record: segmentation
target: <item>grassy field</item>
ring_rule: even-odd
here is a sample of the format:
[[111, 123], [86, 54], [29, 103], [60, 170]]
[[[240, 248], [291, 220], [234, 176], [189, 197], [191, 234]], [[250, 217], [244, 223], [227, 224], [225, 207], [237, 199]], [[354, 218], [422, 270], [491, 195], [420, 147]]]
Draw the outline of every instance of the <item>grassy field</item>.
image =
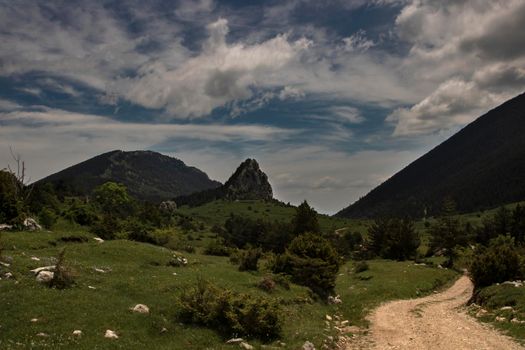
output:
[[[1, 279], [0, 284], [0, 349], [41, 348], [111, 349], [137, 349], [146, 347], [158, 349], [227, 349], [236, 347], [224, 344], [224, 339], [212, 330], [182, 324], [176, 319], [178, 295], [197, 282], [197, 278], [203, 278], [223, 287], [237, 291], [281, 300], [285, 317], [282, 340], [288, 349], [298, 349], [307, 339], [319, 347], [327, 334], [323, 331], [325, 315], [339, 314], [353, 325], [366, 326], [364, 317], [371, 308], [386, 300], [415, 297], [433, 291], [457, 276], [453, 271], [415, 265], [411, 262], [399, 262], [375, 260], [369, 262], [370, 270], [358, 274], [352, 273], [352, 262], [345, 264], [340, 270], [336, 290], [344, 303], [340, 305], [327, 305], [320, 302], [304, 303], [310, 294], [307, 289], [294, 285], [289, 291], [279, 287], [274, 293], [268, 294], [257, 288], [256, 284], [265, 274], [264, 268], [255, 273], [240, 272], [226, 258], [184, 253], [189, 261], [188, 266], [179, 268], [166, 266], [173, 252], [165, 248], [141, 243], [119, 240], [96, 243], [87, 232], [73, 233], [88, 236], [90, 241], [83, 243], [65, 243], [59, 238], [70, 236], [71, 232], [3, 232], [4, 255], [12, 262], [9, 267], [1, 267], [0, 276], [9, 270], [16, 279]], [[61, 290], [51, 289], [35, 281], [30, 269], [54, 263], [53, 258], [66, 245], [66, 259], [75, 271], [77, 283], [71, 289]], [[138, 303], [147, 304], [152, 312], [148, 315], [132, 313], [129, 309]], [[115, 330], [121, 337], [117, 340], [104, 339], [105, 329]], [[72, 334], [75, 329], [82, 330], [83, 336], [76, 339]], [[249, 343], [257, 347], [260, 343], [250, 338]], [[36, 335], [41, 332], [49, 335], [43, 338]], [[94, 269], [101, 269], [108, 272], [98, 272]], [[36, 262], [32, 257], [41, 259]]]
[[[295, 207], [276, 202], [254, 201], [229, 201], [217, 200], [198, 207], [189, 207], [185, 206], [178, 209], [180, 213], [188, 215], [205, 222], [207, 224], [212, 225], [214, 224], [223, 225], [231, 213], [257, 219], [262, 219], [272, 221], [290, 221], [296, 211]], [[358, 232], [365, 233], [368, 227], [370, 221], [366, 220], [348, 219], [319, 214], [318, 217], [321, 228], [324, 232], [333, 232], [334, 230], [346, 227]]]

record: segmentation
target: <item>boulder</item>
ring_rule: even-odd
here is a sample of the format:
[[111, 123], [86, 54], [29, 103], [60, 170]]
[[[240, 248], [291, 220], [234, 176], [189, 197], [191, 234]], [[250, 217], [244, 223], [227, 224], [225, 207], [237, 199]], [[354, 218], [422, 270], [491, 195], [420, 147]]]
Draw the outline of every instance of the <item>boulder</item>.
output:
[[150, 311], [148, 306], [147, 306], [143, 304], [137, 304], [130, 310], [137, 313], [145, 314], [149, 314]]
[[37, 281], [42, 283], [46, 283], [50, 282], [53, 278], [54, 276], [54, 272], [50, 271], [42, 270], [44, 271], [41, 271], [37, 274], [36, 279]]
[[29, 271], [32, 272], [36, 275], [37, 275], [42, 271], [54, 271], [55, 269], [55, 265], [51, 265], [47, 266], [36, 268]]
[[13, 279], [14, 277], [12, 273], [10, 272], [5, 273], [3, 276], [5, 279]]
[[247, 350], [251, 350], [256, 349], [253, 346], [245, 342], [241, 342], [239, 345], [241, 349]]
[[74, 330], [72, 333], [72, 335], [78, 337], [82, 336], [82, 334], [83, 334], [81, 330]]
[[226, 344], [238, 344], [244, 342], [244, 339], [242, 338], [232, 338], [227, 341], [226, 340]]
[[117, 339], [120, 337], [112, 330], [108, 330], [110, 329], [106, 330], [104, 337], [110, 339]]
[[303, 350], [315, 350], [315, 348], [314, 344], [308, 341], [307, 341], [303, 344], [302, 349]]
[[103, 243], [105, 241], [103, 239], [98, 237], [94, 237], [93, 239], [99, 243]]
[[170, 214], [176, 211], [177, 207], [177, 205], [175, 201], [164, 201], [160, 203], [159, 208], [162, 212]]
[[0, 224], [0, 231], [7, 230], [9, 230], [13, 228], [13, 226], [12, 225], [4, 224]]
[[341, 300], [339, 295], [335, 295], [337, 296], [329, 296], [328, 299], [328, 303], [331, 304], [342, 304], [342, 300]]
[[494, 319], [498, 322], [505, 322], [507, 319], [504, 317], [498, 316]]
[[37, 231], [42, 230], [42, 227], [38, 224], [36, 220], [32, 218], [26, 218], [23, 222], [23, 226], [25, 230], [32, 231]]

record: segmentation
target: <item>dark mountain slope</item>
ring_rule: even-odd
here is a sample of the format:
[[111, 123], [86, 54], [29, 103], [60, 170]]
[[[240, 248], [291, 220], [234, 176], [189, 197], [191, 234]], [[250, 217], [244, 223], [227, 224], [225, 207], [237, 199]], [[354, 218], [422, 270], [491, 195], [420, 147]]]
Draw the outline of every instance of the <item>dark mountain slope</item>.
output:
[[444, 197], [450, 196], [455, 200], [460, 212], [466, 212], [495, 207], [502, 204], [525, 199], [525, 94], [521, 94], [483, 115], [450, 138], [399, 172], [365, 196], [335, 215], [343, 217], [374, 217], [387, 215], [420, 217], [437, 213]]
[[151, 151], [136, 151], [132, 152], [116, 151], [111, 151], [82, 162], [36, 182], [37, 186], [46, 183], [52, 183], [60, 195], [82, 195], [90, 193], [97, 186], [108, 181], [112, 181], [124, 184], [130, 193], [138, 199], [156, 201], [170, 199], [180, 195], [188, 194], [221, 186], [219, 182], [211, 180], [206, 174], [197, 168], [188, 166], [180, 160]]
[[271, 200], [273, 196], [272, 188], [265, 173], [260, 169], [259, 165], [255, 159], [247, 159], [241, 163], [234, 173], [223, 186], [217, 188], [204, 191], [185, 196], [181, 196], [175, 199], [177, 205], [183, 205], [198, 206], [218, 199], [235, 200]]

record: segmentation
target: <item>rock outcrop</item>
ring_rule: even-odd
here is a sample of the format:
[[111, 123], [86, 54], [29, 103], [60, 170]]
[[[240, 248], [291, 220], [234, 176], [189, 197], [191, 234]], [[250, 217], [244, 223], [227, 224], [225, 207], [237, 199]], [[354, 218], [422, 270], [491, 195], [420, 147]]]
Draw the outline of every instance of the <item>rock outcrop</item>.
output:
[[265, 173], [260, 169], [259, 165], [255, 159], [247, 159], [240, 165], [224, 186], [225, 190], [225, 199], [232, 200], [269, 200], [273, 198], [272, 188]]

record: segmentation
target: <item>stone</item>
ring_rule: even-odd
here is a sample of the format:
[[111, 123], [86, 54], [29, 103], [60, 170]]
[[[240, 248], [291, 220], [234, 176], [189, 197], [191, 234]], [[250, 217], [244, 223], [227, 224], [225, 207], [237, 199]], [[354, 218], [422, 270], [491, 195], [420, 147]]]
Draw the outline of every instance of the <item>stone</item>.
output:
[[31, 260], [35, 261], [39, 261], [41, 260], [37, 257], [34, 256], [30, 258]]
[[503, 311], [512, 310], [514, 309], [510, 306], [503, 306], [505, 307], [501, 307], [500, 310]]
[[96, 290], [97, 288], [93, 286], [88, 285], [88, 289]]
[[303, 344], [302, 349], [303, 350], [315, 350], [315, 348], [314, 344], [308, 341], [307, 341]]
[[99, 243], [103, 243], [105, 241], [103, 239], [98, 237], [94, 237], [93, 239], [97, 242]]
[[164, 201], [160, 203], [159, 208], [162, 212], [170, 214], [176, 211], [177, 207], [177, 205], [175, 201]]
[[14, 277], [12, 273], [10, 272], [5, 273], [3, 276], [5, 279], [13, 279]]
[[72, 335], [78, 337], [82, 336], [83, 332], [80, 330], [74, 330], [72, 333]]
[[332, 321], [332, 317], [330, 315], [326, 315], [325, 317], [327, 321]]
[[23, 222], [23, 226], [25, 230], [32, 231], [37, 231], [42, 230], [42, 227], [38, 224], [36, 220], [32, 218], [26, 218]]
[[341, 300], [339, 295], [334, 296], [336, 297], [332, 296], [329, 296], [328, 299], [328, 303], [331, 304], [342, 304], [342, 300]]
[[144, 314], [149, 314], [150, 311], [148, 306], [147, 306], [143, 304], [136, 304], [131, 310], [134, 312]]
[[245, 341], [244, 340], [243, 338], [232, 338], [227, 341], [226, 340], [226, 344], [238, 344]]
[[49, 337], [49, 335], [45, 333], [41, 332], [39, 333], [37, 333], [36, 336], [39, 337]]
[[47, 266], [36, 268], [29, 271], [32, 272], [36, 275], [43, 271], [54, 271], [55, 269], [55, 265], [51, 265]]
[[44, 271], [41, 271], [37, 274], [36, 279], [37, 281], [42, 283], [46, 283], [50, 282], [53, 278], [54, 276], [54, 272], [50, 271], [42, 270]]
[[245, 342], [241, 342], [239, 345], [241, 349], [248, 350], [254, 350], [255, 348], [251, 345]]
[[105, 273], [108, 271], [98, 268], [94, 268], [94, 271], [101, 273]]
[[110, 339], [117, 339], [120, 337], [112, 330], [108, 330], [110, 329], [106, 330], [104, 337]]
[[0, 260], [0, 265], [6, 267], [10, 267], [10, 264], [5, 262], [1, 262]]
[[165, 327], [163, 327], [160, 332], [162, 334], [169, 332], [167, 331], [169, 330]]
[[13, 226], [12, 225], [4, 224], [0, 224], [0, 231], [7, 230], [13, 229], [12, 228]]
[[494, 319], [498, 322], [505, 322], [507, 319], [504, 317], [498, 316]]
[[29, 321], [33, 323], [39, 322], [38, 321], [38, 319], [36, 318], [34, 318]]

